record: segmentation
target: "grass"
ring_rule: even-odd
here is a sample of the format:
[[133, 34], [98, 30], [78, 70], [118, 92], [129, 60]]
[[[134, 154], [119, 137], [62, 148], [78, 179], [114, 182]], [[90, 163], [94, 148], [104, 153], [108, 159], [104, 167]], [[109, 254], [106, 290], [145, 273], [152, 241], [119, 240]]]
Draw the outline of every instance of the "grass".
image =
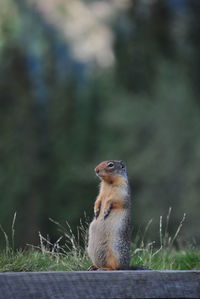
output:
[[[13, 271], [59, 271], [86, 270], [91, 264], [88, 258], [80, 256], [76, 257], [72, 255], [62, 256], [57, 258], [51, 254], [47, 253], [43, 253], [39, 251], [35, 250], [31, 250], [27, 251], [18, 251], [13, 254], [8, 254], [4, 252], [0, 253], [0, 272]], [[132, 258], [131, 265], [141, 265], [150, 267], [151, 269], [160, 270], [168, 269], [173, 270], [183, 270], [200, 269], [200, 250], [194, 249], [186, 249], [188, 250], [174, 251], [170, 252], [166, 250], [160, 252], [152, 258], [148, 252], [144, 254], [137, 255]]]
[[[57, 271], [62, 270], [66, 271], [79, 270], [86, 270], [91, 264], [86, 252], [87, 236], [87, 231], [88, 223], [80, 221], [80, 225], [77, 229], [76, 238], [67, 222], [65, 226], [63, 226], [51, 219], [51, 221], [57, 226], [61, 236], [53, 245], [48, 238], [44, 238], [39, 232], [39, 246], [36, 247], [29, 245], [27, 250], [15, 250], [14, 245], [14, 230], [16, 217], [15, 213], [13, 220], [12, 227], [12, 231], [10, 239], [1, 226], [0, 227], [5, 239], [5, 249], [0, 252], [0, 272], [13, 271]], [[186, 216], [184, 215], [174, 235], [170, 236], [168, 229], [169, 221], [171, 212], [171, 208], [170, 208], [166, 218], [166, 223], [164, 228], [162, 216], [160, 217], [159, 232], [160, 241], [159, 248], [155, 247], [155, 242], [145, 242], [148, 232], [151, 222], [150, 220], [142, 234], [137, 234], [132, 245], [131, 254], [131, 265], [136, 266], [144, 266], [152, 269], [159, 270], [169, 269], [172, 270], [183, 270], [200, 269], [200, 249], [191, 246], [187, 248], [175, 249], [174, 243], [177, 243], [180, 232]]]
[[13, 271], [19, 272], [22, 271], [56, 271], [61, 270], [65, 271], [80, 270], [85, 270], [89, 267], [90, 263], [88, 259], [81, 257], [75, 257], [71, 255], [64, 256], [57, 258], [53, 255], [48, 253], [43, 253], [37, 250], [33, 249], [26, 251], [18, 251], [13, 254], [7, 254], [4, 252], [0, 253], [0, 272]]

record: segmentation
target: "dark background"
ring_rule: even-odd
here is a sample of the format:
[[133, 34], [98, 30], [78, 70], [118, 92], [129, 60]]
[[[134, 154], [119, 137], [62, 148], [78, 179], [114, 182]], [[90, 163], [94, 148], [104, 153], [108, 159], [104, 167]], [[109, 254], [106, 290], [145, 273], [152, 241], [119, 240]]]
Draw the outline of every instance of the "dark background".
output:
[[[121, 159], [126, 162], [133, 195], [133, 222], [135, 230], [142, 229], [150, 219], [154, 218], [148, 238], [159, 238], [159, 217], [167, 213], [169, 206], [173, 206], [169, 230], [174, 231], [184, 214], [188, 214], [182, 235], [190, 242], [199, 242], [200, 210], [200, 23], [200, 4], [198, 0], [113, 1], [15, 0], [1, 0], [0, 22], [0, 222], [6, 231], [10, 232], [13, 215], [17, 210], [16, 233], [17, 246], [23, 246], [27, 243], [38, 244], [38, 231], [56, 238], [56, 227], [48, 221], [49, 216], [63, 224], [66, 219], [74, 229], [85, 211], [90, 219], [92, 216], [93, 204], [98, 191], [98, 180], [95, 176], [93, 169], [99, 162], [109, 159]], [[4, 242], [3, 235], [0, 235], [0, 243]]]

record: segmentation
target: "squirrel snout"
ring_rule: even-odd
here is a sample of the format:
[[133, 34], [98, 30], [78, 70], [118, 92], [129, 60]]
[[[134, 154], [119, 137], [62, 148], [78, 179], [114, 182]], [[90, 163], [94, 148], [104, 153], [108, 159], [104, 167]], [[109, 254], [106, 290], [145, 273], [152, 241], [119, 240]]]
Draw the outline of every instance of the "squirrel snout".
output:
[[95, 170], [95, 171], [97, 175], [100, 171], [98, 167], [96, 167]]

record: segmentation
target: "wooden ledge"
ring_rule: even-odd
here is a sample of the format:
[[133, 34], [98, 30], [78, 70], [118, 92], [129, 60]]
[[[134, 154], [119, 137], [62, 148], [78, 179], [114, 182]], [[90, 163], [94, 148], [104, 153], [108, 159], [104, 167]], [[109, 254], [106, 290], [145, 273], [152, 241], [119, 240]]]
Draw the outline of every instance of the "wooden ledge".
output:
[[52, 272], [10, 272], [0, 273], [0, 299], [11, 298], [17, 299], [28, 298], [40, 299], [55, 298], [86, 299], [95, 298], [168, 298], [200, 298], [200, 271], [152, 271], [146, 270], [144, 271], [96, 271], [92, 272], [82, 271], [62, 272], [64, 271]]

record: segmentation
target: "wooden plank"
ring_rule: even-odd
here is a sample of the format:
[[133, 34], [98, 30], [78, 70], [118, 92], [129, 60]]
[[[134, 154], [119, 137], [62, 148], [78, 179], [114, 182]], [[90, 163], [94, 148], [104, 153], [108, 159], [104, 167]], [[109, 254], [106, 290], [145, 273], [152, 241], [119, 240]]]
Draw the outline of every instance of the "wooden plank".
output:
[[106, 298], [188, 298], [200, 298], [200, 271], [147, 271], [103, 271], [89, 272], [85, 271], [69, 272], [24, 272], [0, 273], [0, 299], [11, 298], [15, 299], [32, 298], [46, 298], [56, 298], [60, 299], [65, 298], [75, 299]]

